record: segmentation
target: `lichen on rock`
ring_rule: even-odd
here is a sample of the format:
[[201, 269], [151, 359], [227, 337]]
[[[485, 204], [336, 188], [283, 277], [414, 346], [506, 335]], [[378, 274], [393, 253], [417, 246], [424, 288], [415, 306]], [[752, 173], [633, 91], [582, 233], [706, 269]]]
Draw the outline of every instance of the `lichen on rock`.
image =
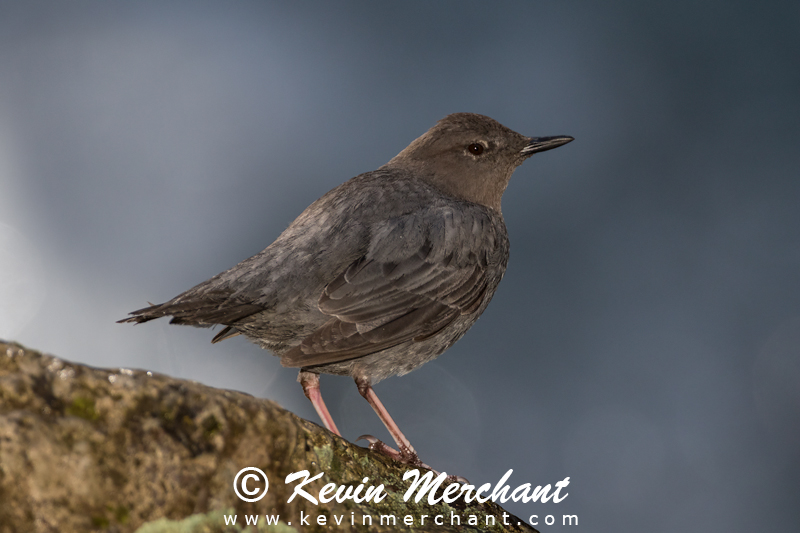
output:
[[[287, 411], [271, 401], [140, 370], [91, 368], [0, 341], [0, 532], [138, 532], [142, 533], [263, 531], [282, 533], [297, 531], [391, 531], [399, 529], [426, 531], [536, 531], [512, 517], [513, 526], [503, 526], [500, 517], [504, 511], [493, 503], [428, 504], [402, 501], [408, 483], [402, 479], [408, 468], [335, 436], [326, 430]], [[365, 478], [385, 485], [387, 497], [380, 502], [335, 501], [317, 506], [299, 496], [288, 502], [294, 487], [283, 483], [288, 474], [304, 470], [324, 476], [308, 485], [318, 491], [326, 483], [358, 485]], [[271, 484], [265, 498], [251, 503], [237, 498], [232, 482], [240, 468], [255, 466], [266, 472]], [[401, 525], [403, 515], [451, 515], [475, 515], [481, 526], [423, 524]], [[397, 514], [397, 527], [377, 523], [381, 515]], [[260, 515], [259, 527], [242, 524], [247, 516]], [[497, 517], [496, 525], [484, 526], [487, 514]], [[237, 525], [226, 525], [225, 516], [238, 516]], [[279, 516], [278, 524], [266, 525], [266, 516]], [[372, 516], [373, 526], [362, 525], [363, 516]], [[317, 524], [318, 515], [326, 516], [326, 525]], [[302, 512], [309, 519], [305, 525], [298, 522]], [[334, 519], [344, 517], [337, 526]]]

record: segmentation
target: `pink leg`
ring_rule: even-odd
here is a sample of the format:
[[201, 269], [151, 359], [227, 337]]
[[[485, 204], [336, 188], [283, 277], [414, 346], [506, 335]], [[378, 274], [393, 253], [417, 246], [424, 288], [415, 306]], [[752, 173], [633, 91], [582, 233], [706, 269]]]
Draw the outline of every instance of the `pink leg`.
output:
[[[356, 382], [359, 392], [371, 405], [390, 433], [399, 448], [399, 452], [390, 447], [371, 435], [363, 435], [356, 440], [364, 439], [370, 443], [369, 449], [376, 451], [402, 463], [431, 470], [438, 476], [439, 472], [422, 462], [411, 444], [401, 431], [377, 396], [368, 380], [356, 378]], [[448, 482], [469, 483], [463, 477], [451, 475], [447, 476]]]
[[298, 380], [303, 388], [304, 393], [311, 402], [326, 428], [330, 431], [341, 437], [341, 435], [336, 426], [322, 398], [319, 385], [319, 375], [314, 373], [300, 370]]
[[369, 441], [371, 446], [396, 459], [408, 464], [424, 465], [420, 461], [412, 445], [400, 430], [372, 388], [368, 380], [359, 378], [356, 378], [356, 384], [361, 395], [368, 401], [384, 424], [395, 441], [400, 450], [399, 454], [373, 437], [367, 436], [362, 437]]

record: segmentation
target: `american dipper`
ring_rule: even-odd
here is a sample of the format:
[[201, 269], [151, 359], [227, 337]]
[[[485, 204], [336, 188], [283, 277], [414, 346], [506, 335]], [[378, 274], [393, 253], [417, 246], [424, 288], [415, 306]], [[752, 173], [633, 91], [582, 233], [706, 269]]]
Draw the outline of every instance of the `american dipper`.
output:
[[283, 366], [300, 368], [298, 381], [328, 430], [340, 435], [322, 399], [319, 387], [319, 373], [352, 376], [361, 395], [370, 403], [399, 447], [399, 452], [368, 435], [369, 446], [407, 464], [424, 466], [371, 387], [387, 377], [405, 374], [440, 355], [463, 336], [485, 310], [506, 270], [510, 246], [501, 210], [501, 197], [515, 168], [532, 155], [573, 141], [569, 136], [529, 138], [512, 131], [489, 117], [464, 112], [447, 116], [379, 169], [352, 178], [315, 201], [267, 249], [160, 305], [153, 305], [133, 312], [120, 322], [139, 323], [170, 315], [171, 323], [202, 327], [225, 326], [211, 341], [216, 342], [241, 334], [279, 356]]

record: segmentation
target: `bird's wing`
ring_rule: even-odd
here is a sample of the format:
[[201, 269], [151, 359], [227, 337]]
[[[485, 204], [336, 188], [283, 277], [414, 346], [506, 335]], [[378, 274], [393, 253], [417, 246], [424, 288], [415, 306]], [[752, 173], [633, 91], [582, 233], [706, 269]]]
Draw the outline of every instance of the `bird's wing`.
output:
[[326, 286], [319, 300], [319, 309], [332, 318], [282, 356], [282, 365], [290, 367], [306, 367], [343, 361], [371, 354], [411, 340], [420, 341], [432, 336], [446, 327], [461, 315], [477, 312], [482, 303], [488, 287], [487, 270], [490, 255], [495, 250], [498, 237], [489, 217], [482, 211], [461, 210], [446, 207], [394, 218], [382, 223], [372, 235], [368, 252], [346, 268]]

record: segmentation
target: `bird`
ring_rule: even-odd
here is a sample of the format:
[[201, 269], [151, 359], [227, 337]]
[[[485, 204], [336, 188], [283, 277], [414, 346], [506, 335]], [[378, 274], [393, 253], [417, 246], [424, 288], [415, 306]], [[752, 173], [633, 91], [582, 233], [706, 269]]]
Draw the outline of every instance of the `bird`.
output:
[[141, 323], [170, 315], [170, 323], [200, 327], [223, 326], [212, 344], [240, 334], [278, 356], [283, 366], [299, 368], [298, 380], [326, 428], [341, 437], [320, 393], [320, 374], [350, 376], [388, 430], [398, 449], [365, 434], [369, 447], [405, 464], [426, 467], [377, 396], [372, 386], [391, 376], [402, 376], [441, 355], [468, 331], [488, 306], [506, 270], [509, 256], [509, 241], [500, 202], [514, 170], [529, 157], [574, 141], [572, 136], [526, 137], [486, 116], [472, 113], [456, 113], [446, 116], [380, 168], [359, 175], [334, 188], [305, 209], [272, 244], [259, 253], [167, 301], [134, 311], [118, 322]]

